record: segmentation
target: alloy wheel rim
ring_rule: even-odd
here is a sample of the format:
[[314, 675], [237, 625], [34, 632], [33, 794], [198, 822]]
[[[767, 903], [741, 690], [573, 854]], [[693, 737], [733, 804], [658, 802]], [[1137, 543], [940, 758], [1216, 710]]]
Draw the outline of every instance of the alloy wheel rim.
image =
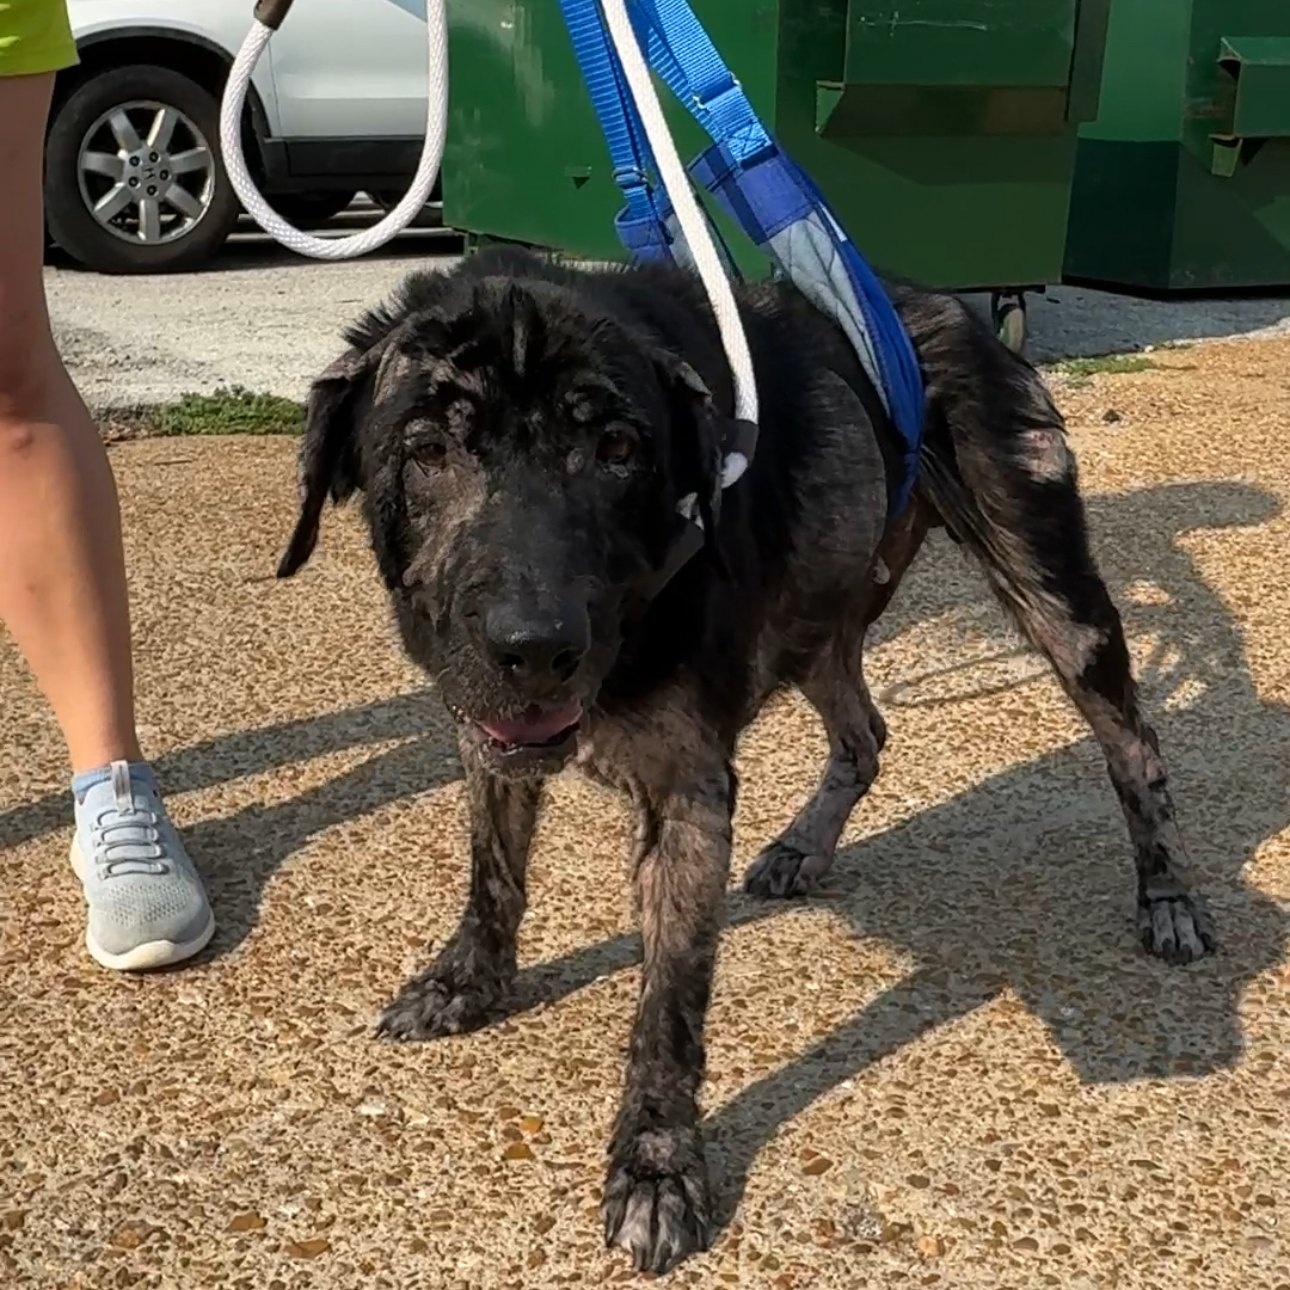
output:
[[115, 237], [134, 245], [161, 246], [189, 235], [208, 213], [213, 201], [216, 177], [214, 154], [209, 142], [193, 120], [174, 106], [154, 100], [133, 100], [116, 106], [101, 115], [83, 136], [77, 159], [78, 184], [84, 205], [98, 224]]

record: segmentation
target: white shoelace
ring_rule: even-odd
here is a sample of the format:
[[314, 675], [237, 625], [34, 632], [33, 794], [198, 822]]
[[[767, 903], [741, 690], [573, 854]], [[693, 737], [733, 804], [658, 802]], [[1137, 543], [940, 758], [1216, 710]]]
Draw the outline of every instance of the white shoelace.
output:
[[162, 874], [168, 871], [156, 813], [133, 806], [130, 810], [113, 808], [100, 812], [93, 822], [91, 833], [95, 862], [104, 878], [130, 873]]
[[163, 874], [169, 871], [166, 854], [161, 842], [160, 817], [155, 811], [137, 801], [126, 762], [115, 762], [111, 768], [111, 785], [115, 805], [98, 811], [89, 827], [93, 859], [100, 876], [105, 878], [129, 874]]

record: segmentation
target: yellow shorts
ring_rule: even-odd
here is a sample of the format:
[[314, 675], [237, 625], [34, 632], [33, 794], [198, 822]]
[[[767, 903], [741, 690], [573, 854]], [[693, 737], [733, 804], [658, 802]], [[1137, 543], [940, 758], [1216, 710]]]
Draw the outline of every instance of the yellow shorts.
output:
[[0, 0], [0, 77], [50, 73], [76, 65], [79, 59], [71, 31], [65, 0]]

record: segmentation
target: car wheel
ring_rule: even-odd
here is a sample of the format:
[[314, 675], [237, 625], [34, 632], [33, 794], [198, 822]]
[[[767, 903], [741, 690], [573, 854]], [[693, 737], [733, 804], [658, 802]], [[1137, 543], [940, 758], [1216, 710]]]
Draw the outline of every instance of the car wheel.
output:
[[284, 193], [267, 199], [274, 210], [295, 227], [302, 228], [324, 224], [348, 208], [356, 195], [355, 191], [320, 191], [307, 193]]
[[46, 144], [45, 202], [50, 231], [57, 244], [85, 266], [107, 273], [173, 272], [198, 267], [224, 243], [237, 218], [240, 206], [224, 170], [218, 144], [219, 103], [208, 91], [184, 75], [157, 65], [132, 65], [97, 73], [74, 90], [55, 112]]

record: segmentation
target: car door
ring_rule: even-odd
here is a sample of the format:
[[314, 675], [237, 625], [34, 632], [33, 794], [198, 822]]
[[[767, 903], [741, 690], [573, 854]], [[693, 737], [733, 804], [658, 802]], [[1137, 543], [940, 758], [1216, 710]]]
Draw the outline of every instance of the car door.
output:
[[273, 77], [279, 104], [279, 130], [284, 139], [419, 138], [424, 134], [427, 92], [427, 69], [425, 0], [297, 0], [270, 44]]

